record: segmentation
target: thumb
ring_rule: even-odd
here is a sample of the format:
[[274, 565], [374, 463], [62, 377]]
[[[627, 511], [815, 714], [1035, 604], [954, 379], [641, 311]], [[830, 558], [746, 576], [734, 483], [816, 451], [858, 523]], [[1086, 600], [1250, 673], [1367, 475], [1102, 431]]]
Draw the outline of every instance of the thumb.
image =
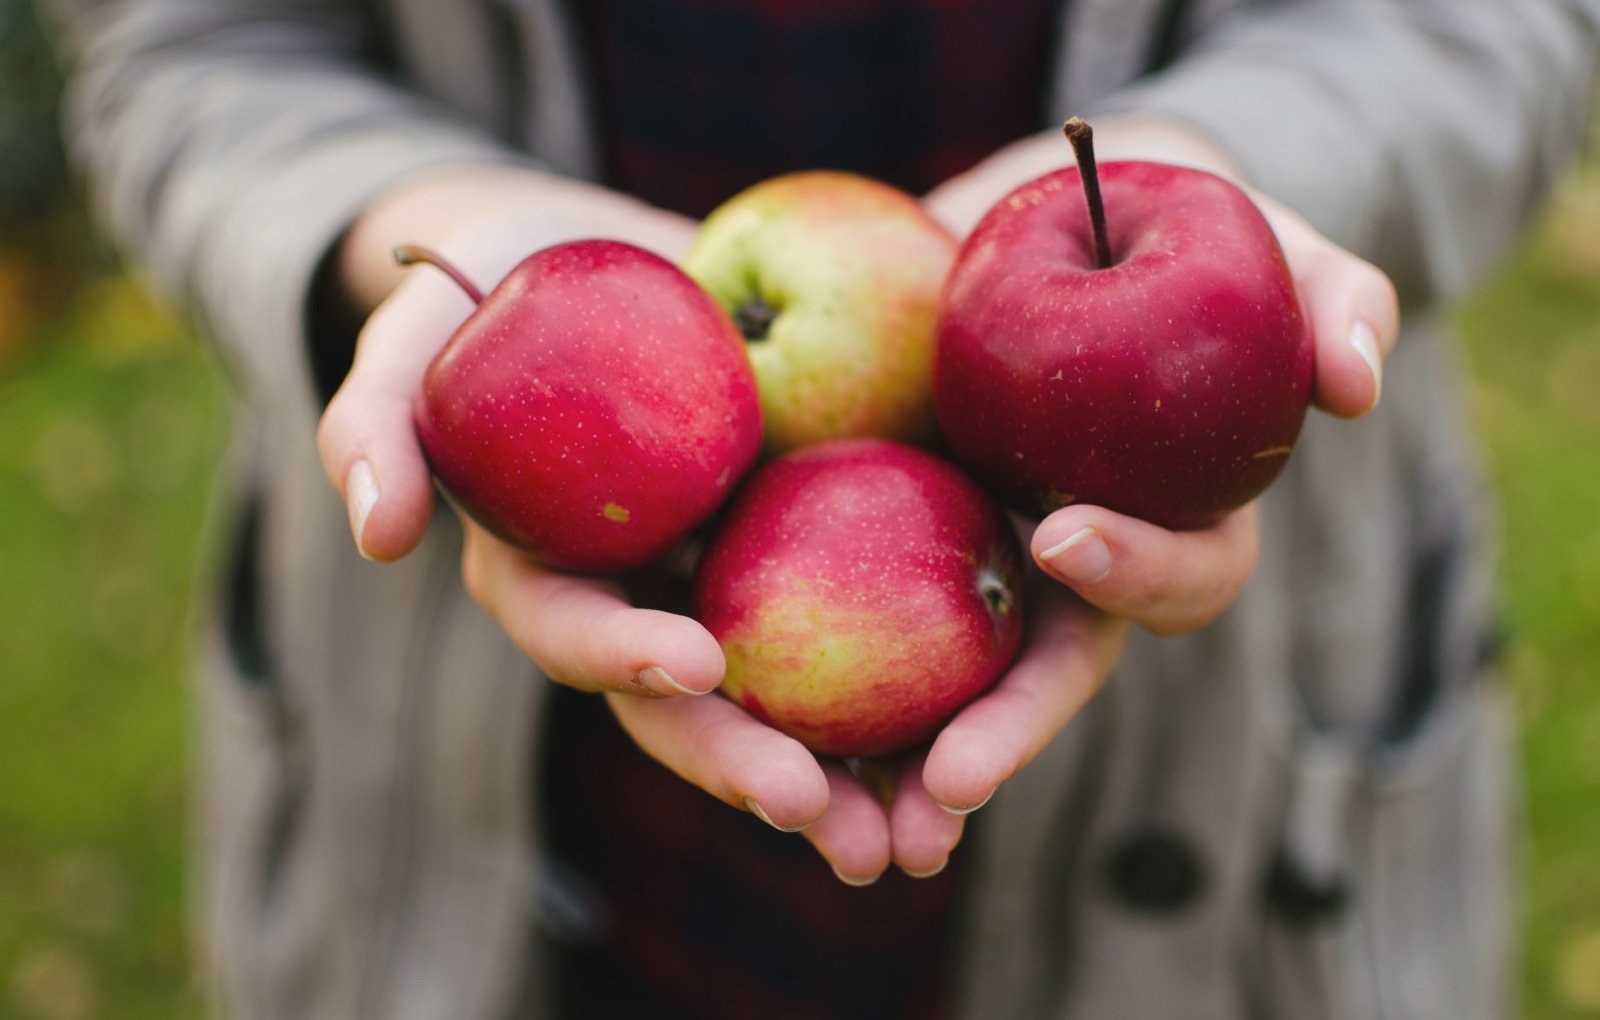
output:
[[326, 475], [345, 502], [357, 550], [366, 558], [389, 562], [403, 557], [422, 539], [434, 506], [429, 469], [414, 428], [413, 409], [427, 365], [457, 326], [472, 312], [472, 301], [440, 274], [419, 272], [412, 275], [374, 312], [361, 332], [351, 370], [325, 411], [318, 430], [318, 447]]

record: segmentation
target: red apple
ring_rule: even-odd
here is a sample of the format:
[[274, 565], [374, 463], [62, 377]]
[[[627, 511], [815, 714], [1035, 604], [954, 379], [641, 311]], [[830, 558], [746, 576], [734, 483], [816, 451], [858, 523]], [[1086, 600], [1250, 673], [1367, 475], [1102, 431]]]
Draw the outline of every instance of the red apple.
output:
[[876, 180], [843, 172], [807, 171], [772, 178], [737, 194], [707, 216], [683, 265], [734, 317], [747, 340], [761, 396], [766, 452], [775, 455], [816, 442], [852, 436], [874, 436], [922, 444], [937, 436], [929, 379], [934, 318], [943, 284], [957, 250], [957, 240], [910, 195]]
[[401, 260], [440, 263], [480, 304], [428, 367], [414, 413], [417, 432], [436, 478], [458, 505], [489, 530], [555, 568], [604, 573], [642, 566], [658, 559], [713, 513], [753, 461], [760, 442], [759, 403], [743, 341], [725, 313], [690, 279], [668, 261], [637, 247], [609, 240], [584, 240], [549, 247], [524, 259], [486, 298], [433, 254], [413, 248]]
[[822, 754], [871, 757], [906, 747], [930, 736], [964, 704], [991, 686], [1016, 654], [1021, 634], [1020, 549], [1005, 513], [954, 465], [903, 444], [873, 439], [851, 439], [814, 445], [775, 460], [753, 474], [730, 503], [708, 542], [694, 582], [693, 612], [722, 645], [728, 664], [721, 691], [757, 717]]
[[947, 284], [938, 327], [933, 380], [938, 419], [956, 457], [1021, 512], [1043, 515], [1073, 502], [1092, 503], [1173, 528], [1205, 527], [1258, 495], [1282, 469], [1297, 438], [1312, 393], [1313, 349], [1290, 273], [1272, 230], [1252, 200], [1234, 184], [1201, 170], [1144, 162], [1108, 163], [1098, 168], [1098, 190], [1086, 138], [1078, 168], [1063, 169], [1022, 186], [992, 208], [965, 243]]

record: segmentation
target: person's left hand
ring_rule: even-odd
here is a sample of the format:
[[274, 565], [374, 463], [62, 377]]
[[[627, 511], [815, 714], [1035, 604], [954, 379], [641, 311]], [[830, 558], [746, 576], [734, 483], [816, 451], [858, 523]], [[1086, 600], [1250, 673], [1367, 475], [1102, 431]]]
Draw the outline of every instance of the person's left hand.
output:
[[[1024, 608], [1029, 620], [1023, 653], [995, 689], [966, 706], [939, 734], [926, 753], [909, 756], [899, 774], [877, 785], [886, 807], [881, 821], [866, 808], [862, 794], [853, 794], [852, 837], [874, 847], [887, 834], [887, 857], [912, 875], [939, 871], [961, 837], [964, 815], [987, 801], [997, 787], [1040, 753], [1100, 688], [1119, 655], [1131, 621], [1159, 634], [1184, 633], [1206, 625], [1233, 602], [1253, 569], [1259, 546], [1257, 504], [1251, 503], [1204, 530], [1175, 532], [1095, 506], [1075, 504], [1040, 521], [1029, 543], [1036, 566], [1058, 584], [1036, 584]], [[1316, 354], [1315, 402], [1321, 409], [1344, 418], [1370, 412], [1381, 395], [1381, 364], [1398, 337], [1398, 302], [1390, 281], [1372, 265], [1330, 243], [1283, 204], [1252, 194], [1280, 241], [1310, 327]], [[933, 191], [924, 200], [934, 215], [963, 237], [991, 205], [1014, 187], [1072, 160], [1066, 141], [1053, 133], [1020, 142]], [[1095, 126], [1101, 156], [1185, 163], [1237, 179], [1238, 175], [1227, 154], [1184, 127], [1154, 118], [1112, 118]], [[812, 838], [839, 868], [828, 842]]]

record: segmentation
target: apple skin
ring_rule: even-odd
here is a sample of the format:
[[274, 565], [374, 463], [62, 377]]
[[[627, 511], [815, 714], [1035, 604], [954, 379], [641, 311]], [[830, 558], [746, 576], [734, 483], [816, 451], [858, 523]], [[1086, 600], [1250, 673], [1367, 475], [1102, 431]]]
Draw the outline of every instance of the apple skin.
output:
[[[719, 301], [745, 332], [761, 395], [767, 454], [774, 455], [833, 438], [867, 435], [925, 444], [937, 437], [929, 382], [933, 324], [941, 290], [958, 248], [957, 240], [908, 194], [874, 179], [837, 171], [806, 171], [773, 178], [748, 188], [718, 207], [703, 223], [682, 265]], [[770, 314], [770, 324], [752, 321], [749, 309]]]
[[822, 754], [866, 757], [896, 751], [928, 738], [963, 705], [993, 684], [1016, 655], [1022, 630], [1021, 554], [1015, 532], [997, 504], [953, 464], [903, 444], [870, 438], [831, 441], [788, 454], [756, 470], [732, 499], [708, 541], [693, 584], [693, 613], [721, 643], [728, 667], [720, 691], [755, 716]]
[[1204, 528], [1261, 493], [1282, 469], [1299, 432], [1312, 393], [1314, 352], [1290, 273], [1272, 230], [1251, 199], [1233, 184], [1204, 171], [1155, 163], [1113, 162], [1098, 167], [1114, 265], [1097, 269], [1090, 221], [1077, 168], [1060, 170], [1022, 186], [992, 208], [965, 243], [946, 287], [938, 327], [933, 378], [937, 415], [955, 457], [1022, 513], [1042, 515], [1074, 502], [1096, 504], [1171, 528]]
[[756, 458], [760, 439], [759, 402], [742, 339], [722, 309], [673, 264], [645, 250], [613, 240], [582, 240], [546, 248], [526, 258], [485, 298], [429, 365], [414, 409], [417, 433], [438, 481], [459, 506], [492, 532], [552, 567], [597, 574], [653, 563], [713, 514]]

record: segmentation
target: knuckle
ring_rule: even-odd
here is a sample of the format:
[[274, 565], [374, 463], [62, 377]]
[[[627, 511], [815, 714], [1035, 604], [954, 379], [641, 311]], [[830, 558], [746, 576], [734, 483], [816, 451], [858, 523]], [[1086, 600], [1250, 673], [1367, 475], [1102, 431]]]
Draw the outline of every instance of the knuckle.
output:
[[1395, 307], [1398, 302], [1397, 293], [1392, 281], [1385, 273], [1372, 263], [1362, 260], [1353, 267], [1353, 276], [1356, 284], [1387, 308]]
[[347, 434], [345, 403], [337, 393], [325, 410], [318, 423], [316, 438], [318, 449], [325, 463], [332, 467], [340, 452], [343, 437]]

